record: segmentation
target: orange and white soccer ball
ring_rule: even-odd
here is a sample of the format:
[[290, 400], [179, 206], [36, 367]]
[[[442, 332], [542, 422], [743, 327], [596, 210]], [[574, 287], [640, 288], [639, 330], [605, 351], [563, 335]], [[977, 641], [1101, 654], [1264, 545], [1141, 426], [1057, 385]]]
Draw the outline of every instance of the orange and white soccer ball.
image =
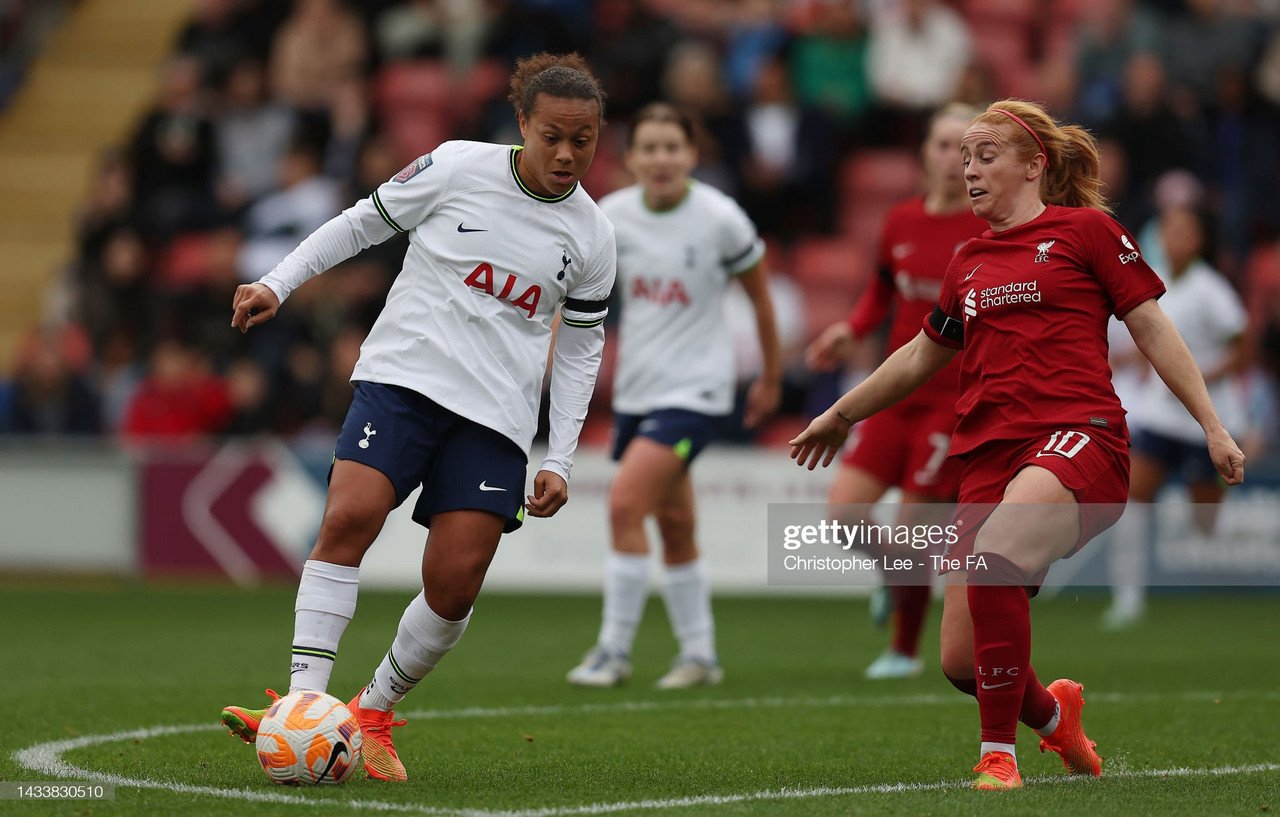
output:
[[284, 785], [309, 785], [342, 783], [360, 763], [362, 737], [356, 718], [342, 701], [328, 694], [312, 691], [299, 691], [280, 698], [268, 708], [259, 726], [256, 742], [257, 755], [262, 768], [273, 782]]

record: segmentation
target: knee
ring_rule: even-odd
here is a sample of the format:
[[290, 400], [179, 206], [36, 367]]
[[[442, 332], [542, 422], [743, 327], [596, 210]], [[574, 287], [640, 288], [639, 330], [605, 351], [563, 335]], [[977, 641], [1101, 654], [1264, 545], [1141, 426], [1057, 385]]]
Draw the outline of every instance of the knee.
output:
[[357, 564], [376, 538], [384, 520], [375, 511], [349, 503], [331, 503], [325, 510], [313, 555], [324, 555], [339, 563]]
[[664, 508], [656, 515], [659, 528], [665, 539], [672, 540], [687, 539], [691, 538], [694, 525], [694, 516], [690, 508], [679, 507], [681, 508]]
[[645, 515], [644, 509], [615, 492], [610, 494], [609, 507], [610, 524], [614, 531], [628, 531], [643, 527]]
[[423, 576], [424, 594], [429, 607], [439, 616], [450, 621], [462, 620], [473, 607], [483, 581], [483, 573], [477, 576], [464, 571], [453, 575]]

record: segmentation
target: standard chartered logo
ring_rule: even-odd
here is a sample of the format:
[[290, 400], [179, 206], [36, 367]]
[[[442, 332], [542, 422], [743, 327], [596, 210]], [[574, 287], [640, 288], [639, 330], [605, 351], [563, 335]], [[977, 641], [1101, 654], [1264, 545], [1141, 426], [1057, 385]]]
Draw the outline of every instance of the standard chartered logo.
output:
[[[1037, 280], [1014, 282], [1004, 285], [986, 288], [981, 291], [978, 298], [978, 307], [984, 309], [1026, 303], [1040, 303], [1042, 299], [1042, 293], [1039, 289]], [[968, 299], [966, 299], [966, 309], [968, 305]]]

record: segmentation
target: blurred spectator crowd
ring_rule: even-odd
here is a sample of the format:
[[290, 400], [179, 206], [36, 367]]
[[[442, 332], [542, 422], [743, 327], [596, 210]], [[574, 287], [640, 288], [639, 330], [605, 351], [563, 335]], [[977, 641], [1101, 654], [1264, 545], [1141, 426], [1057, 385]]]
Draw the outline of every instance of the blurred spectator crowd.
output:
[[[192, 14], [158, 80], [155, 104], [138, 122], [130, 140], [103, 154], [78, 223], [78, 255], [59, 287], [66, 323], [32, 331], [0, 396], [0, 431], [196, 436], [265, 432], [332, 442], [351, 397], [347, 378], [406, 249], [404, 237], [371, 249], [299, 289], [276, 319], [245, 336], [229, 328], [231, 296], [237, 284], [258, 280], [310, 232], [445, 138], [519, 142], [505, 83], [515, 59], [541, 50], [583, 52], [609, 92], [610, 122], [585, 186], [596, 199], [629, 181], [620, 161], [626, 118], [643, 103], [665, 97], [695, 114], [701, 160], [696, 176], [738, 198], [765, 236], [792, 362], [783, 417], [755, 439], [777, 443], [838, 387], [804, 372], [795, 351], [828, 324], [845, 316], [867, 281], [881, 219], [891, 205], [918, 190], [917, 143], [930, 110], [955, 98], [979, 105], [1009, 95], [1044, 101], [1059, 118], [1083, 123], [1102, 140], [1105, 179], [1119, 218], [1158, 255], [1160, 210], [1192, 206], [1211, 220], [1203, 255], [1239, 289], [1250, 311], [1251, 368], [1240, 379], [1258, 407], [1255, 435], [1262, 447], [1276, 439], [1275, 385], [1280, 331], [1280, 20], [1248, 0], [376, 0], [194, 0]], [[607, 428], [608, 364], [587, 439]]]

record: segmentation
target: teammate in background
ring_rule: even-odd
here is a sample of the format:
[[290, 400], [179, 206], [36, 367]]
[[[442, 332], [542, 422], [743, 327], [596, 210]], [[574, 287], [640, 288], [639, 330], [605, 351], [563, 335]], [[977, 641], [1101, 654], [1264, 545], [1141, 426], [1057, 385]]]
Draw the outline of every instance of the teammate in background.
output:
[[[413, 519], [430, 529], [421, 568], [424, 590], [407, 606], [386, 656], [349, 705], [361, 725], [368, 775], [385, 780], [408, 779], [392, 743], [393, 708], [459, 642], [501, 535], [519, 528], [526, 511], [534, 517], [552, 517], [566, 501], [572, 458], [601, 359], [604, 320], [616, 270], [613, 227], [578, 183], [592, 162], [604, 115], [604, 93], [581, 57], [542, 54], [519, 61], [510, 85], [524, 148], [453, 140], [420, 157], [372, 194], [317, 230], [260, 282], [237, 288], [232, 325], [245, 332], [274, 316], [281, 302], [302, 283], [372, 244], [409, 231], [409, 252], [353, 372], [355, 395], [338, 439], [321, 530], [298, 587], [289, 691], [327, 689], [341, 635], [355, 612], [359, 566], [390, 512], [421, 484]], [[529, 446], [535, 430], [552, 324], [558, 312], [563, 322], [555, 341], [548, 452], [534, 480], [533, 493], [522, 502]], [[252, 743], [264, 710], [232, 706], [222, 710], [222, 721], [233, 733]]]
[[618, 248], [619, 291], [623, 294], [617, 373], [614, 389], [615, 433], [613, 457], [621, 462], [608, 499], [613, 547], [606, 558], [603, 617], [598, 643], [566, 677], [571, 684], [613, 687], [631, 676], [629, 656], [648, 593], [648, 543], [644, 526], [646, 517], [655, 516], [662, 538], [665, 569], [663, 596], [680, 651], [671, 670], [657, 682], [661, 690], [718, 684], [724, 677], [716, 653], [709, 581], [695, 543], [694, 495], [688, 468], [732, 411], [735, 384], [732, 341], [724, 313], [724, 291], [736, 276], [754, 305], [764, 369], [748, 391], [744, 423], [751, 428], [775, 410], [780, 398], [780, 353], [763, 257], [764, 245], [746, 214], [727, 196], [689, 177], [697, 161], [691, 119], [670, 105], [656, 102], [638, 112], [630, 125], [626, 163], [639, 182], [602, 199], [601, 208], [615, 225]]
[[[1114, 542], [1109, 553], [1113, 600], [1102, 621], [1109, 630], [1130, 626], [1142, 616], [1145, 606], [1147, 550], [1153, 523], [1151, 504], [1169, 475], [1178, 474], [1186, 484], [1193, 506], [1194, 535], [1212, 538], [1224, 487], [1200, 446], [1201, 432], [1194, 419], [1158, 379], [1146, 376], [1128, 408], [1133, 444], [1129, 507], [1113, 532]], [[1168, 288], [1161, 307], [1185, 340], [1201, 372], [1225, 428], [1236, 434], [1244, 432], [1247, 421], [1245, 404], [1233, 376], [1243, 371], [1248, 358], [1244, 340], [1247, 318], [1242, 302], [1229, 282], [1203, 259], [1206, 229], [1200, 213], [1181, 206], [1165, 210], [1159, 218], [1162, 263], [1153, 266]]]
[[[970, 210], [958, 145], [968, 123], [979, 111], [965, 104], [951, 104], [937, 111], [929, 122], [922, 151], [926, 192], [890, 210], [882, 230], [878, 254], [878, 273], [863, 294], [848, 320], [829, 326], [807, 350], [807, 362], [814, 370], [829, 371], [850, 358], [855, 344], [864, 340], [893, 312], [887, 343], [889, 354], [911, 340], [919, 330], [919, 316], [937, 303], [942, 277], [954, 253], [969, 239], [980, 235], [987, 225]], [[959, 365], [952, 363], [930, 379], [924, 389], [859, 425], [844, 453], [827, 501], [831, 506], [876, 504], [891, 486], [902, 489], [898, 524], [929, 523], [919, 512], [921, 503], [954, 502], [959, 481], [960, 463], [946, 457], [956, 419], [955, 406], [959, 391]], [[917, 652], [931, 594], [929, 565], [920, 561], [921, 569], [894, 573], [886, 604], [880, 592], [873, 596], [872, 615], [878, 625], [892, 608], [895, 617], [892, 644], [865, 671], [869, 680], [918, 676], [923, 666]]]
[[962, 347], [960, 415], [952, 440], [952, 454], [964, 458], [956, 524], [961, 534], [945, 556], [959, 566], [947, 573], [941, 648], [944, 674], [960, 689], [978, 697], [982, 737], [975, 789], [1008, 789], [1022, 786], [1014, 748], [1018, 720], [1035, 729], [1072, 774], [1099, 776], [1102, 763], [1081, 724], [1082, 685], [1064, 678], [1043, 687], [1031, 665], [1030, 599], [1052, 563], [1070, 555], [1115, 521], [1129, 492], [1128, 434], [1107, 364], [1106, 326], [1109, 313], [1123, 319], [1142, 353], [1203, 429], [1212, 462], [1229, 485], [1244, 480], [1244, 455], [1219, 420], [1195, 362], [1173, 325], [1154, 300], [1165, 291], [1124, 229], [1107, 214], [1098, 176], [1099, 159], [1094, 138], [1081, 128], [1060, 125], [1036, 104], [1006, 99], [989, 106], [968, 128], [960, 145], [972, 208], [992, 229], [964, 245], [947, 268], [939, 301], [918, 335], [793, 439], [792, 457], [802, 466], [829, 465], [844, 443], [851, 425], [901, 400], [949, 362]]

